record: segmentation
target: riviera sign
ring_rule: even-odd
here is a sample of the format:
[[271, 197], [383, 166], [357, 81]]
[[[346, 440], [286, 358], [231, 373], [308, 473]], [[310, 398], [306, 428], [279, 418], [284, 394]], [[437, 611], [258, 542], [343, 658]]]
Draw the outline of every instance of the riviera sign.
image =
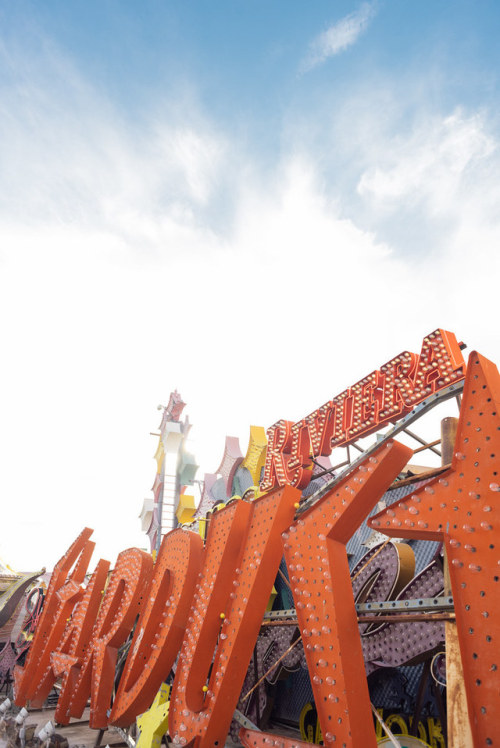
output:
[[431, 394], [465, 377], [465, 364], [460, 347], [453, 333], [438, 329], [424, 338], [420, 356], [406, 350], [296, 423], [280, 420], [268, 429], [268, 445], [263, 478], [260, 485], [262, 492], [287, 484], [304, 489], [311, 479], [312, 458], [331, 455], [333, 448], [347, 445], [359, 438], [370, 434], [389, 422], [394, 422], [408, 413], [419, 403]]

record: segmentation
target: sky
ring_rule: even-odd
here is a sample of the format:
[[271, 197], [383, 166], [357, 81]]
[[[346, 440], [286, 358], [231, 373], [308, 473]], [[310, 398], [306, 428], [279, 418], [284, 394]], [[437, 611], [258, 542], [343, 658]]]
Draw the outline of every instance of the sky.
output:
[[186, 404], [200, 477], [217, 469], [227, 435], [238, 436], [244, 454], [251, 424], [268, 427], [281, 418], [296, 421], [403, 350], [419, 351], [423, 336], [440, 326], [497, 363], [500, 359], [497, 319], [500, 255], [500, 5], [492, 0], [381, 1], [207, 0], [90, 0], [0, 1], [0, 296], [2, 361], [0, 407], [2, 537], [0, 557], [18, 571], [52, 567], [84, 526], [93, 527], [99, 556], [114, 561], [120, 549], [149, 546], [137, 517], [154, 481], [159, 406], [177, 387]]

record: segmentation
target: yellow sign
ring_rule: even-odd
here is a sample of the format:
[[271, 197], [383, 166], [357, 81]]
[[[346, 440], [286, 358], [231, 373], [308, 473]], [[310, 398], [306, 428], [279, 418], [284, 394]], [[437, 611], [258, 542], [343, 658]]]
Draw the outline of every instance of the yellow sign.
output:
[[181, 494], [179, 498], [179, 502], [178, 506], [176, 510], [176, 516], [178, 521], [181, 525], [186, 524], [191, 522], [196, 508], [194, 496], [191, 495]]
[[162, 684], [149, 710], [138, 717], [137, 722], [140, 731], [140, 735], [135, 748], [160, 748], [162, 738], [168, 728], [168, 722], [170, 686]]

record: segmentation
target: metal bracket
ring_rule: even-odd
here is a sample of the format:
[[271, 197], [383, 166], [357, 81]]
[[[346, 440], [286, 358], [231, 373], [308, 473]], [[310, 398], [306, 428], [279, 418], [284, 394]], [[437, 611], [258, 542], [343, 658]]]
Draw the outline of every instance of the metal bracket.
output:
[[[452, 596], [439, 596], [431, 598], [416, 598], [416, 599], [373, 602], [356, 604], [355, 609], [358, 614], [368, 613], [400, 611], [414, 612], [417, 611], [425, 612], [434, 611], [445, 612], [455, 610]], [[296, 618], [296, 609], [287, 609], [268, 612], [264, 613], [264, 620], [279, 620]]]
[[399, 611], [422, 611], [427, 612], [432, 610], [436, 610], [441, 612], [454, 610], [453, 598], [449, 596], [440, 596], [440, 597], [390, 601], [356, 604], [356, 613]]
[[240, 710], [236, 709], [233, 715], [233, 719], [245, 728], [254, 730], [261, 731], [259, 727], [256, 725], [243, 714]]
[[135, 748], [136, 743], [131, 736], [127, 734], [127, 732], [120, 727], [116, 726], [112, 726], [111, 729], [116, 732], [121, 736], [123, 740], [129, 748]]

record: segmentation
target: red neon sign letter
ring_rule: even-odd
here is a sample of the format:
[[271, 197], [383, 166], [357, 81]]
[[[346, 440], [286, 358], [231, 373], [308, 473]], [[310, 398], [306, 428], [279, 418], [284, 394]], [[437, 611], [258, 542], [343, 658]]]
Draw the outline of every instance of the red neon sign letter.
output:
[[149, 708], [161, 684], [170, 671], [180, 648], [192, 600], [193, 592], [201, 565], [203, 544], [201, 537], [196, 533], [178, 529], [167, 534], [162, 542], [146, 604], [138, 623], [113, 707], [110, 719], [111, 724], [130, 725], [138, 715]]
[[[52, 575], [39, 624], [24, 667], [16, 667], [14, 671], [15, 687], [15, 701], [18, 706], [23, 706], [29, 698], [34, 706], [43, 704], [46, 695], [39, 691], [42, 680], [50, 666], [50, 658], [52, 651], [56, 649], [61, 639], [68, 618], [76, 602], [81, 599], [83, 592], [80, 586], [83, 581], [95, 544], [89, 540], [93, 531], [86, 527], [56, 565]], [[68, 576], [71, 569], [76, 562], [76, 566], [72, 574]]]
[[378, 450], [357, 469], [338, 483], [310, 509], [306, 510], [283, 537], [285, 541], [285, 555], [291, 578], [291, 584], [304, 645], [304, 649], [325, 745], [338, 746], [343, 744], [363, 748], [375, 745], [375, 733], [367, 735], [367, 728], [372, 722], [368, 689], [345, 544], [406, 463], [413, 451], [397, 442], [390, 442]]
[[124, 642], [129, 634], [149, 584], [153, 562], [151, 555], [136, 548], [131, 548], [120, 553], [103, 600], [93, 632], [92, 641], [86, 653], [69, 707], [71, 716], [81, 717], [89, 695], [91, 695], [91, 703], [89, 725], [93, 728], [106, 728], [108, 723], [107, 711], [110, 706], [118, 647]]
[[[205, 562], [194, 600], [174, 682], [170, 712], [170, 735], [183, 745], [195, 739], [199, 748], [224, 744], [243, 683], [281, 557], [280, 535], [293, 519], [294, 505], [300, 495], [294, 488], [286, 487], [249, 503], [238, 501], [213, 515], [206, 546]], [[237, 531], [233, 519], [244, 519], [245, 526]]]

